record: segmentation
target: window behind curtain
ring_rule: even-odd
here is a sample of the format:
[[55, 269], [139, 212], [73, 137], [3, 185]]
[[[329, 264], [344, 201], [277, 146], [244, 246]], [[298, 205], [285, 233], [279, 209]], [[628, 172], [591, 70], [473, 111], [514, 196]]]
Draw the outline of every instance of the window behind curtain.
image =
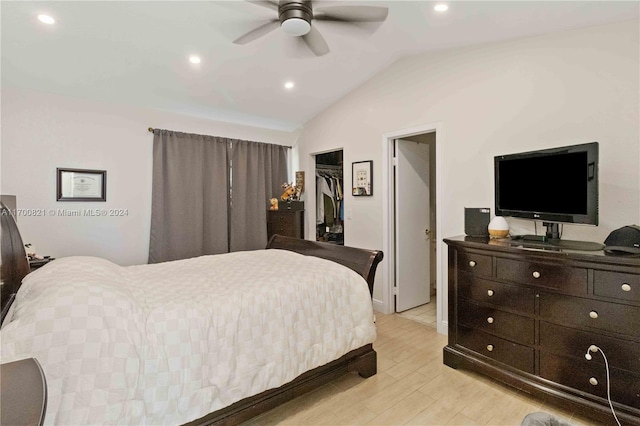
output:
[[266, 211], [269, 198], [279, 195], [280, 185], [287, 180], [287, 148], [283, 146], [155, 129], [153, 153], [153, 184], [149, 263], [153, 263], [232, 251], [259, 249], [266, 247]]

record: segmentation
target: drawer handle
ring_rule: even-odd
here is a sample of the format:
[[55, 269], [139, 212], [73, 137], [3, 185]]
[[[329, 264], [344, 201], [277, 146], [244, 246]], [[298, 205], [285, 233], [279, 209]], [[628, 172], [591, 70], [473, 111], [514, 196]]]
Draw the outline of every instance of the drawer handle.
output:
[[540, 272], [536, 271], [535, 270], [532, 274], [532, 276], [536, 279], [540, 278], [541, 275]]
[[487, 320], [488, 323], [491, 324], [494, 322], [494, 318], [492, 317], [488, 317]]
[[623, 285], [622, 283], [621, 289], [626, 292], [629, 292], [631, 290], [631, 286], [629, 284], [625, 283]]
[[475, 263], [477, 262], [472, 260], [470, 261], [469, 262], [469, 266], [473, 268], [474, 267], [475, 267], [477, 263]]
[[598, 317], [598, 313], [595, 311], [591, 311], [589, 314], [590, 318], [595, 319], [599, 318]]
[[492, 352], [494, 348], [494, 346], [490, 344], [488, 345], [487, 346], [487, 350], [490, 352]]
[[494, 291], [490, 289], [490, 290], [487, 291], [487, 295], [490, 297], [494, 295]]
[[589, 383], [594, 386], [598, 385], [598, 382], [596, 378], [592, 377], [589, 379]]

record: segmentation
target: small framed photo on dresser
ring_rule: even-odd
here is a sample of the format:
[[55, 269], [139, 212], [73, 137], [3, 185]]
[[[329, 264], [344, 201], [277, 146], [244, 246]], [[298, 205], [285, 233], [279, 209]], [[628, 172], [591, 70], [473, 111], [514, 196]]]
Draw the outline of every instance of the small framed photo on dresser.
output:
[[101, 170], [75, 169], [57, 168], [57, 201], [106, 201], [106, 170]]

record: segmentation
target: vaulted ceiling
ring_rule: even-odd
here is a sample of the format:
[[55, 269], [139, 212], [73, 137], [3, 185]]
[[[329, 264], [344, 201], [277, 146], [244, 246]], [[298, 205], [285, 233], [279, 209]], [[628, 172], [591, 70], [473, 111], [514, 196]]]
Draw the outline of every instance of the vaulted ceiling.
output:
[[[172, 111], [177, 113], [292, 131], [365, 81], [403, 56], [438, 50], [498, 41], [638, 18], [639, 1], [449, 1], [447, 12], [436, 12], [432, 1], [313, 1], [314, 9], [335, 5], [364, 5], [389, 7], [388, 18], [383, 23], [347, 24], [315, 20], [311, 23], [324, 37], [331, 51], [323, 56], [315, 56], [300, 39], [283, 33], [279, 28], [246, 45], [233, 44], [233, 40], [274, 17], [275, 12], [250, 1], [77, 1], [59, 2], [1, 1], [2, 87], [16, 87], [108, 102]], [[43, 13], [56, 19], [53, 25], [42, 24], [36, 17]], [[195, 65], [188, 60], [194, 54], [202, 61]], [[295, 83], [292, 89], [283, 88], [286, 81]]]

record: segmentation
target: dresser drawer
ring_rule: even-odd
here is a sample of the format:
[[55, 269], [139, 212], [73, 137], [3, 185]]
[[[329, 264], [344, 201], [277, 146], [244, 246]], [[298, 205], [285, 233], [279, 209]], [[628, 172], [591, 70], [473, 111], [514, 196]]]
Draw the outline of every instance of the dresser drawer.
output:
[[458, 251], [458, 270], [460, 271], [469, 273], [475, 275], [490, 277], [492, 276], [492, 257], [463, 251]]
[[541, 292], [539, 300], [540, 317], [551, 322], [569, 324], [628, 335], [636, 338], [640, 337], [640, 307], [625, 305], [602, 301], [579, 298]]
[[297, 238], [303, 238], [304, 230], [304, 211], [300, 210], [283, 210], [279, 211], [267, 211], [267, 230], [268, 238], [275, 234], [279, 234], [285, 236]]
[[520, 283], [555, 289], [564, 293], [580, 295], [587, 295], [587, 269], [550, 264], [522, 261], [509, 259], [497, 258], [497, 278]]
[[277, 226], [290, 227], [294, 225], [295, 217], [295, 213], [289, 212], [285, 212], [281, 213], [279, 212], [277, 213], [269, 214], [268, 219], [269, 222]]
[[[582, 358], [586, 354], [589, 347], [595, 345], [602, 349], [607, 357], [610, 366], [640, 374], [640, 343], [618, 339], [597, 334], [573, 329], [542, 321], [540, 321], [540, 344], [541, 350], [560, 355]], [[592, 363], [602, 364], [604, 369], [604, 361], [601, 355], [592, 353]]]
[[483, 306], [462, 300], [459, 301], [458, 308], [458, 320], [461, 324], [493, 334], [518, 343], [533, 345], [534, 341], [534, 319], [507, 312], [491, 307]]
[[[603, 364], [594, 363], [595, 357], [603, 357], [598, 353], [592, 354], [593, 360], [567, 358], [544, 352], [540, 352], [540, 376], [566, 386], [607, 399], [607, 379], [606, 370]], [[621, 403], [636, 408], [640, 408], [640, 375], [634, 374], [611, 367], [610, 386], [611, 399], [615, 402]]]
[[609, 297], [634, 302], [640, 302], [640, 274], [623, 273], [595, 270], [594, 273], [594, 294], [600, 296]]
[[534, 349], [515, 343], [509, 341], [481, 331], [458, 325], [457, 330], [458, 344], [478, 353], [495, 360], [520, 370], [530, 373], [534, 373]]
[[533, 314], [535, 306], [535, 292], [531, 289], [526, 287], [506, 284], [476, 277], [470, 274], [460, 272], [458, 276], [458, 296], [465, 299], [491, 304], [527, 314]]

